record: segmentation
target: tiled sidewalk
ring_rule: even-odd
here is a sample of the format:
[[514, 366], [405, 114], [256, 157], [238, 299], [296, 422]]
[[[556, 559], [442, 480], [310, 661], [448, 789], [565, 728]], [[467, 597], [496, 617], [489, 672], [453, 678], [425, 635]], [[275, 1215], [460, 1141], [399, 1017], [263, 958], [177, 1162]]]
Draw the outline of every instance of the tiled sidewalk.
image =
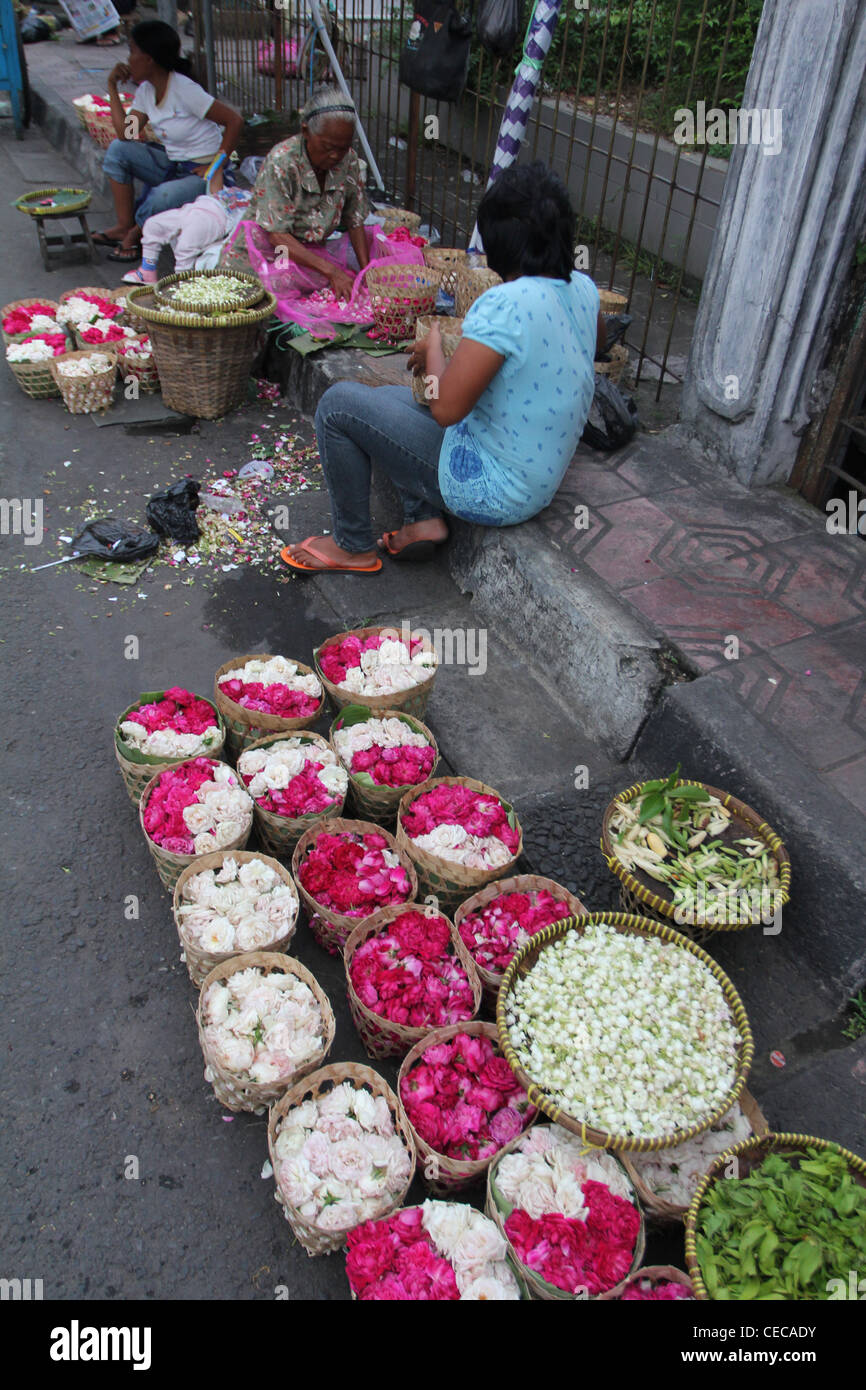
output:
[[576, 575], [585, 565], [658, 634], [664, 637], [693, 675], [710, 672], [728, 681], [752, 712], [795, 747], [797, 754], [861, 812], [866, 813], [866, 541], [827, 533], [824, 515], [784, 489], [750, 491], [698, 462], [666, 436], [645, 436], [621, 453], [607, 456], [579, 450], [554, 504], [540, 518], [553, 543], [566, 555]]

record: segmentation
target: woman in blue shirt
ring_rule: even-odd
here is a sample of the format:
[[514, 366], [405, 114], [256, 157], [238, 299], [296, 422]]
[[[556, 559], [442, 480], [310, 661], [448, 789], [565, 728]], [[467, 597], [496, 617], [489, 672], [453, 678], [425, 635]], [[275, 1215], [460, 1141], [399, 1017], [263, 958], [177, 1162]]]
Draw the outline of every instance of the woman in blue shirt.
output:
[[382, 467], [396, 487], [403, 505], [403, 526], [382, 536], [377, 548], [398, 559], [426, 559], [449, 535], [443, 512], [485, 525], [506, 526], [529, 520], [552, 501], [583, 432], [594, 392], [594, 354], [605, 345], [597, 288], [588, 277], [573, 270], [575, 218], [564, 184], [540, 163], [506, 169], [482, 198], [476, 217], [489, 265], [505, 282], [481, 295], [465, 317], [461, 341], [446, 367], [438, 326], [412, 349], [408, 367], [436, 385], [428, 407], [416, 404], [408, 388], [340, 382], [324, 393], [315, 416], [318, 446], [332, 507], [333, 533], [285, 547], [281, 558], [294, 569], [310, 572], [326, 570], [372, 573], [382, 569], [370, 522], [369, 499], [372, 463]]

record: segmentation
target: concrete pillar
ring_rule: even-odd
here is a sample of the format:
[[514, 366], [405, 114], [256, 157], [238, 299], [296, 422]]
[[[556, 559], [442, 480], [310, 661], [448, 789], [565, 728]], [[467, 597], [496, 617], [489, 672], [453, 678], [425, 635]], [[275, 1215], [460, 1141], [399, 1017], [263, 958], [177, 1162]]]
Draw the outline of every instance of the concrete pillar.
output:
[[684, 431], [747, 487], [787, 481], [804, 431], [826, 401], [827, 387], [820, 370], [836, 320], [841, 292], [849, 273], [856, 244], [866, 233], [866, 5], [863, 0], [765, 0], [743, 102], [744, 110], [781, 111], [780, 137], [771, 144], [772, 116], [764, 117], [765, 148], [761, 143], [738, 144], [734, 149], [701, 298], [683, 393], [681, 416]]

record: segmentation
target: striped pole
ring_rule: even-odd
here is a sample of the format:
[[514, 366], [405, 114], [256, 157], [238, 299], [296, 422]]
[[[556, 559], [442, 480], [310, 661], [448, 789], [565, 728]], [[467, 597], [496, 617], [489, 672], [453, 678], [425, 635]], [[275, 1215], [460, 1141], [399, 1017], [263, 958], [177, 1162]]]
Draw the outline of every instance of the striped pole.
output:
[[[545, 59], [549, 50], [556, 27], [562, 0], [537, 0], [528, 28], [520, 63], [517, 68], [509, 97], [502, 118], [487, 187], [491, 186], [503, 170], [511, 165], [517, 157], [526, 132], [526, 128]], [[483, 249], [476, 224], [469, 245], [470, 252], [479, 252]]]

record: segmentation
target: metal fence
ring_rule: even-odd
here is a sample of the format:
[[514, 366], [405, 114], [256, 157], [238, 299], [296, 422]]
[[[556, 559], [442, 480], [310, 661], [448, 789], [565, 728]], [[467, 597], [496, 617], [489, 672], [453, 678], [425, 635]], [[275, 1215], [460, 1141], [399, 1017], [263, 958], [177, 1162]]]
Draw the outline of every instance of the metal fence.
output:
[[[558, 171], [569, 187], [578, 216], [578, 242], [586, 248], [587, 267], [598, 283], [627, 294], [634, 320], [627, 341], [636, 352], [635, 377], [658, 377], [657, 400], [665, 383], [679, 380], [726, 173], [728, 149], [674, 143], [676, 109], [732, 108], [739, 104], [762, 0], [563, 0], [558, 29], [544, 67], [521, 158], [539, 158]], [[461, 101], [441, 104], [413, 94], [398, 81], [398, 59], [414, 14], [411, 0], [329, 0], [326, 17], [338, 60], [352, 91], [391, 201], [415, 209], [446, 245], [466, 245], [490, 166], [520, 45], [508, 60], [494, 59], [474, 41], [468, 83]], [[329, 63], [301, 0], [193, 0], [196, 40], [203, 72], [211, 49], [211, 88], [249, 113], [289, 112], [302, 106], [312, 84], [330, 76]]]

